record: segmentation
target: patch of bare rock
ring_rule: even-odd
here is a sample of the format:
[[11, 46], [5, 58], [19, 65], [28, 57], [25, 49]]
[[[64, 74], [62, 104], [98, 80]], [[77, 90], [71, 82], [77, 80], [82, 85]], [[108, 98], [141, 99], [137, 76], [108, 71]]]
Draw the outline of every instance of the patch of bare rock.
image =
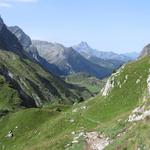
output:
[[85, 142], [86, 140], [85, 150], [102, 150], [112, 142], [109, 138], [105, 137], [105, 135], [101, 134], [100, 134], [97, 132], [90, 132], [86, 133], [86, 135]]

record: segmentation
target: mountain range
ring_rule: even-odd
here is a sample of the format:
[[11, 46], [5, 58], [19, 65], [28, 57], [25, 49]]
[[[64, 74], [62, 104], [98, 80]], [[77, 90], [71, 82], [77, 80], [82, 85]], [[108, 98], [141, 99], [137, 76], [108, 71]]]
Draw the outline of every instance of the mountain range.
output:
[[[24, 48], [28, 48], [28, 44], [32, 45], [29, 39], [26, 43], [22, 42], [27, 40], [21, 38], [19, 33], [17, 38], [7, 27], [1, 18], [0, 27], [0, 63], [1, 91], [1, 95], [0, 100], [1, 98], [0, 108], [4, 110], [10, 110], [16, 107], [39, 107], [45, 104], [50, 102], [59, 103], [73, 103], [81, 98], [87, 97], [92, 95], [88, 90], [82, 87], [78, 87], [77, 85], [68, 84], [63, 80], [55, 76], [46, 70], [42, 68], [38, 61], [37, 57], [33, 57], [36, 55], [30, 55], [30, 49], [28, 51]], [[37, 53], [35, 48], [35, 51], [31, 51]], [[18, 41], [18, 36], [20, 38]], [[31, 46], [30, 48], [34, 48]], [[5, 92], [2, 91], [7, 91]]]
[[89, 46], [87, 42], [82, 42], [77, 45], [73, 46], [73, 48], [88, 59], [89, 59], [90, 61], [91, 57], [99, 58], [106, 62], [108, 61], [109, 62], [113, 61], [111, 62], [115, 61], [113, 60], [118, 61], [119, 64], [127, 63], [128, 62], [134, 60], [138, 57], [139, 54], [135, 52], [122, 54], [118, 54], [110, 51], [106, 52], [108, 51], [101, 51], [94, 49]]
[[61, 76], [62, 75], [67, 75], [80, 72], [86, 73], [92, 76], [95, 76], [99, 78], [103, 78], [109, 76], [111, 73], [112, 72], [108, 69], [93, 63], [88, 60], [81, 55], [77, 52], [71, 47], [68, 48], [63, 46], [63, 45], [57, 43], [53, 43], [42, 41], [32, 41], [34, 46], [38, 48], [37, 49], [40, 55], [41, 56], [47, 60], [50, 64], [55, 64], [62, 72]]
[[102, 66], [98, 66], [97, 64], [91, 62], [85, 58], [73, 49], [74, 48], [68, 47], [68, 48], [60, 44], [56, 43], [52, 43], [45, 41], [31, 40], [31, 38], [27, 35], [26, 35], [22, 29], [17, 26], [10, 26], [12, 27], [8, 27], [8, 28], [18, 39], [22, 45], [25, 51], [27, 52], [33, 57], [45, 68], [50, 72], [58, 76], [67, 75], [75, 73], [82, 72], [86, 73], [92, 76], [95, 76], [99, 78], [103, 78], [108, 76], [111, 74], [111, 70]]
[[[131, 54], [121, 55], [111, 52], [103, 52], [92, 49], [86, 42], [81, 42], [79, 45], [71, 47], [66, 47], [61, 44], [57, 43], [53, 43], [45, 41], [33, 40], [20, 28], [17, 26], [10, 26], [12, 27], [8, 27], [8, 28], [18, 39], [22, 45], [25, 50], [26, 51], [33, 57], [45, 68], [50, 72], [58, 76], [64, 76], [76, 73], [80, 73], [81, 72], [86, 73], [89, 75], [94, 76], [100, 78], [104, 78], [110, 75], [113, 71], [114, 70], [118, 68], [123, 64], [129, 61], [136, 59], [136, 57], [132, 52], [132, 58], [128, 56]], [[133, 55], [135, 56], [134, 58]]]

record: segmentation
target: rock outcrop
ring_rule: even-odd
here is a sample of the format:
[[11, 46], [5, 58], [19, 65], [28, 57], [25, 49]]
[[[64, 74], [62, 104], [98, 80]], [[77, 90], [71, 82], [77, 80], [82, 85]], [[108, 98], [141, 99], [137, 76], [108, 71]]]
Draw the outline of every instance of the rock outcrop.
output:
[[24, 49], [28, 49], [32, 43], [30, 37], [26, 34], [25, 34], [23, 30], [17, 26], [11, 26], [7, 28], [17, 37], [19, 41], [22, 45]]
[[142, 51], [139, 57], [140, 58], [142, 58], [148, 55], [150, 55], [150, 44], [149, 44], [145, 46]]

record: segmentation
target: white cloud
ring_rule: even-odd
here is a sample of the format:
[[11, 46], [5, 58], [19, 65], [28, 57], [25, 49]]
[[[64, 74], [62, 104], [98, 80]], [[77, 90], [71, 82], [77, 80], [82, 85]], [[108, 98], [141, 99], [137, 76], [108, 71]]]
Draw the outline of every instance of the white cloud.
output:
[[0, 7], [8, 8], [12, 7], [14, 3], [34, 3], [39, 1], [37, 0], [0, 0]]
[[0, 7], [8, 8], [12, 7], [12, 5], [8, 3], [2, 2], [0, 2]]

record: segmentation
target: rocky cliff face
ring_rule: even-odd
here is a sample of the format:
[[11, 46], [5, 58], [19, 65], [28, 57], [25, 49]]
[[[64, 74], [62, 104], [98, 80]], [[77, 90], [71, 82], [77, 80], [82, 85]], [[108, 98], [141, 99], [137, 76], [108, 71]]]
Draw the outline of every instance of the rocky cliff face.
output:
[[110, 70], [93, 63], [88, 60], [79, 53], [74, 50], [73, 48], [69, 47], [64, 47], [63, 45], [56, 43], [52, 43], [44, 41], [32, 41], [33, 45], [38, 48], [37, 49], [41, 57], [45, 58], [48, 62], [57, 66], [61, 71], [61, 75], [67, 75], [80, 72], [86, 73], [90, 75], [95, 76], [99, 78], [103, 78], [110, 75], [111, 73], [111, 71]]
[[38, 52], [36, 48], [36, 47], [33, 46], [32, 43], [31, 39], [20, 27], [16, 26], [9, 26], [11, 27], [7, 27], [9, 31], [15, 35], [25, 51], [32, 57], [36, 59], [38, 62], [39, 60], [38, 61], [39, 56]]
[[22, 45], [24, 49], [30, 48], [29, 47], [32, 43], [30, 37], [28, 35], [24, 33], [22, 29], [17, 26], [11, 26], [7, 28], [17, 37], [19, 41]]
[[8, 51], [11, 51], [21, 56], [25, 56], [25, 51], [24, 53], [23, 48], [22, 46], [19, 42], [17, 38], [8, 30], [1, 17], [0, 19], [0, 49], [4, 49]]
[[65, 60], [66, 62], [66, 58], [65, 53], [66, 49], [63, 45], [55, 43], [53, 43], [45, 41], [34, 40], [32, 41], [34, 46], [37, 47], [38, 51], [40, 55], [41, 56], [45, 58], [49, 63], [58, 64], [60, 64], [64, 62], [66, 63]]
[[140, 58], [144, 57], [148, 55], [150, 55], [150, 44], [149, 44], [145, 46], [142, 51], [140, 55]]
[[40, 61], [39, 55], [36, 47], [33, 46], [32, 43], [31, 39], [20, 27], [16, 26], [9, 26], [11, 27], [7, 27], [9, 31], [10, 31], [15, 35], [25, 51], [32, 57], [36, 59], [38, 61]]

